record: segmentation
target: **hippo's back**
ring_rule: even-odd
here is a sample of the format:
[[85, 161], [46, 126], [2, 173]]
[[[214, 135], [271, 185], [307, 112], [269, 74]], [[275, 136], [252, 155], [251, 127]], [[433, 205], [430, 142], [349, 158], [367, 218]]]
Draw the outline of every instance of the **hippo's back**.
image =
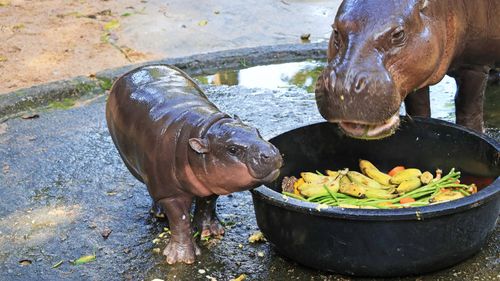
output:
[[[152, 65], [135, 69], [119, 78], [114, 84], [111, 90], [106, 109], [106, 117], [110, 134], [126, 165], [132, 173], [141, 181], [145, 181], [144, 176], [153, 171], [147, 171], [149, 163], [160, 153], [159, 149], [170, 154], [175, 154], [176, 145], [180, 141], [178, 131], [190, 131], [188, 135], [196, 135], [207, 121], [222, 113], [210, 102], [196, 83], [185, 73], [174, 67], [167, 65]], [[158, 147], [160, 142], [164, 143], [166, 138], [169, 147]]]

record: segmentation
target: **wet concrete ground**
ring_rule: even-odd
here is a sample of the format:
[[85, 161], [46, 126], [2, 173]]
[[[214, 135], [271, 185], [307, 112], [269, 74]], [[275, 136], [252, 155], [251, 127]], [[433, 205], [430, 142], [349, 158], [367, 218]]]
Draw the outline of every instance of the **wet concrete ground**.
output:
[[[117, 34], [117, 43], [146, 53], [161, 54], [161, 58], [189, 55], [213, 51], [278, 44], [327, 41], [330, 36], [332, 23], [341, 0], [291, 0], [271, 1], [267, 0], [223, 1], [213, 0], [200, 2], [180, 0], [149, 0], [144, 2], [143, 10], [121, 20], [123, 28]], [[310, 34], [309, 39], [305, 41], [301, 40], [301, 34]]]
[[[144, 186], [129, 174], [119, 158], [107, 131], [104, 114], [105, 95], [91, 101], [69, 109], [39, 111], [39, 118], [29, 119], [16, 118], [0, 124], [0, 280], [152, 280], [156, 278], [167, 280], [228, 280], [245, 273], [249, 280], [350, 280], [351, 278], [308, 269], [279, 256], [268, 243], [250, 244], [247, 238], [257, 230], [250, 193], [242, 192], [220, 198], [218, 205], [219, 216], [226, 226], [226, 234], [222, 240], [201, 241], [202, 255], [194, 265], [167, 265], [161, 255], [155, 253], [155, 248], [164, 248], [169, 235], [159, 238], [167, 224], [149, 216], [150, 199]], [[224, 111], [238, 114], [242, 120], [257, 126], [266, 139], [295, 127], [320, 121], [313, 95], [302, 88], [292, 86], [252, 88], [243, 85], [223, 86], [205, 86], [210, 99]], [[428, 275], [394, 280], [500, 280], [500, 227], [497, 227], [480, 253], [457, 266]], [[69, 261], [95, 253], [96, 261], [81, 265], [72, 265]], [[500, 139], [495, 129], [490, 131], [496, 139]], [[107, 239], [102, 235], [112, 230]], [[53, 269], [61, 261], [61, 265]]]

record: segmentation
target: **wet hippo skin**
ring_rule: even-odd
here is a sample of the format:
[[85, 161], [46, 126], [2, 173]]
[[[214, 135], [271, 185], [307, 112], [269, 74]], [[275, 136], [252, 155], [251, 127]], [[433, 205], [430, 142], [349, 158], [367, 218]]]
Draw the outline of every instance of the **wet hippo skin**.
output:
[[438, 83], [447, 73], [456, 79], [458, 88], [455, 100], [456, 110], [456, 122], [477, 131], [483, 131], [483, 98], [490, 68], [498, 67], [500, 60], [500, 1], [495, 0], [344, 0], [339, 9], [332, 26], [333, 30], [330, 38], [328, 52], [328, 64], [318, 79], [316, 87], [316, 100], [321, 115], [330, 122], [338, 122], [340, 126], [349, 136], [368, 139], [385, 137], [393, 133], [399, 124], [399, 106], [404, 100], [407, 113], [412, 116], [430, 117], [429, 86]]
[[169, 264], [179, 262], [192, 263], [200, 250], [193, 239], [190, 217], [190, 209], [194, 198], [196, 203], [193, 223], [203, 236], [222, 235], [224, 230], [218, 223], [215, 212], [217, 196], [252, 188], [275, 179], [278, 175], [282, 160], [278, 150], [271, 144], [263, 139], [255, 128], [246, 125], [239, 120], [219, 111], [207, 98], [203, 92], [193, 80], [177, 68], [166, 65], [153, 65], [135, 69], [119, 78], [112, 87], [106, 108], [106, 118], [111, 137], [128, 169], [136, 178], [145, 183], [154, 203], [158, 204], [166, 213], [172, 234], [164, 253]]

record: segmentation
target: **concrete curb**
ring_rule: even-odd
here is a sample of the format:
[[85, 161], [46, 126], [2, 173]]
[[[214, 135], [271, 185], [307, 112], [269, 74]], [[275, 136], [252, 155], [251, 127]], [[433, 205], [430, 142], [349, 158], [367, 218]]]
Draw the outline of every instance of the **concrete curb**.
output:
[[0, 95], [0, 121], [7, 119], [11, 116], [40, 107], [48, 105], [52, 102], [68, 98], [78, 98], [90, 94], [102, 94], [117, 77], [139, 66], [153, 64], [169, 64], [174, 65], [185, 71], [190, 75], [197, 75], [212, 74], [222, 69], [238, 69], [258, 65], [299, 61], [310, 59], [326, 59], [327, 42], [322, 43], [300, 44], [289, 44], [270, 46], [264, 46], [220, 51], [183, 57], [171, 58], [129, 65], [122, 67], [105, 70], [97, 73], [95, 78], [80, 76], [71, 79], [52, 82], [23, 89]]

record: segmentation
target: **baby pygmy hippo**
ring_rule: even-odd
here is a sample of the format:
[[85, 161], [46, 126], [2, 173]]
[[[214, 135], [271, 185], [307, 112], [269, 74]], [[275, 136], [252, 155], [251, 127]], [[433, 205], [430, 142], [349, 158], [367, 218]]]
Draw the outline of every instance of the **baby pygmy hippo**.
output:
[[110, 135], [119, 152], [124, 163], [132, 174], [146, 185], [154, 203], [159, 205], [167, 215], [172, 235], [164, 253], [169, 264], [178, 262], [193, 263], [200, 250], [193, 239], [190, 217], [190, 208], [195, 197], [196, 203], [193, 224], [200, 230], [203, 236], [223, 234], [224, 230], [217, 220], [215, 212], [217, 196], [253, 188], [265, 182], [269, 182], [277, 178], [282, 162], [278, 149], [262, 138], [256, 129], [244, 124], [237, 118], [233, 118], [222, 112], [208, 100], [203, 91], [187, 74], [172, 66], [166, 65], [152, 65], [135, 69], [119, 78], [112, 87], [106, 108], [106, 117]]

